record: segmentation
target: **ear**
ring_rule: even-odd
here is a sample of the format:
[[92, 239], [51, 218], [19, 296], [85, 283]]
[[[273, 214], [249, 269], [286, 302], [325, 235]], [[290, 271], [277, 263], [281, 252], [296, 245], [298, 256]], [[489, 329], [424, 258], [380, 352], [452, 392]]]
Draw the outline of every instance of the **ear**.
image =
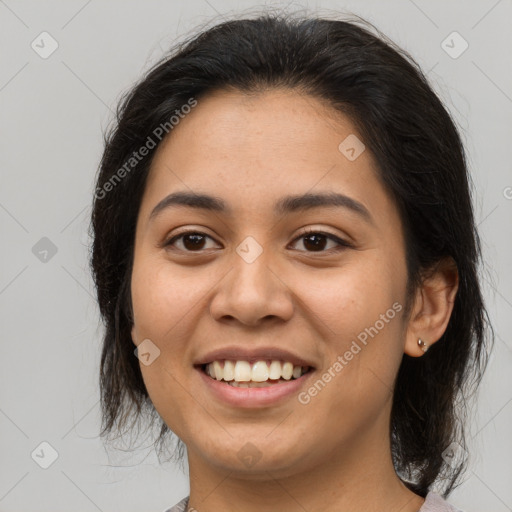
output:
[[441, 338], [447, 327], [452, 311], [459, 283], [458, 269], [452, 257], [448, 257], [441, 260], [423, 279], [423, 283], [416, 292], [413, 308], [410, 315], [406, 333], [404, 352], [408, 355], [414, 357], [421, 357], [425, 352], [418, 344], [418, 339], [423, 340], [427, 345], [427, 349]]

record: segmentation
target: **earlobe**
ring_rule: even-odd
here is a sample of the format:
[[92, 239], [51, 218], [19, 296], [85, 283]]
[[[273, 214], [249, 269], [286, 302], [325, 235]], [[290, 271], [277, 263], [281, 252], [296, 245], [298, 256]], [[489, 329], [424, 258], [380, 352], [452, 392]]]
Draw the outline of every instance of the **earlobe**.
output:
[[442, 337], [448, 325], [453, 309], [459, 282], [458, 269], [452, 257], [441, 260], [423, 279], [422, 285], [417, 290], [413, 309], [411, 313], [406, 333], [404, 352], [411, 357], [421, 357], [435, 343]]
[[428, 344], [420, 338], [418, 338], [417, 342], [419, 347], [421, 348], [424, 353], [427, 351], [430, 346], [429, 344]]

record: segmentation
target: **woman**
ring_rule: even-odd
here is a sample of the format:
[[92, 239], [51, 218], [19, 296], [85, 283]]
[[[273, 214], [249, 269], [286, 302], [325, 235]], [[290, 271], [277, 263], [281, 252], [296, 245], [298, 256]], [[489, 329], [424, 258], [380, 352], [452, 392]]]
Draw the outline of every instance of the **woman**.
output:
[[190, 39], [155, 66], [121, 102], [115, 127], [109, 132], [97, 182], [92, 221], [93, 246], [91, 264], [105, 329], [101, 367], [103, 436], [120, 431], [130, 416], [161, 420], [160, 443], [173, 431], [187, 450], [191, 494], [169, 511], [329, 511], [368, 510], [414, 512], [457, 510], [446, 501], [465, 467], [464, 412], [457, 400], [469, 393], [469, 382], [479, 383], [487, 361], [487, 318], [477, 273], [481, 252], [474, 220], [463, 147], [455, 125], [412, 58], [361, 22], [270, 15], [222, 23]]

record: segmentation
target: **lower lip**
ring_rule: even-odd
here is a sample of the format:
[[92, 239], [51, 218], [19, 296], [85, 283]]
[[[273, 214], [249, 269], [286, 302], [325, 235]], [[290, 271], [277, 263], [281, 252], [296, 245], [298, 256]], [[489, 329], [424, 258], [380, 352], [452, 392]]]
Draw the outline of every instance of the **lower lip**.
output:
[[263, 407], [264, 406], [274, 405], [298, 394], [301, 388], [304, 387], [307, 381], [314, 372], [310, 371], [299, 378], [265, 387], [257, 388], [238, 388], [212, 378], [207, 375], [204, 371], [196, 368], [204, 382], [208, 388], [216, 398], [233, 406], [243, 408]]

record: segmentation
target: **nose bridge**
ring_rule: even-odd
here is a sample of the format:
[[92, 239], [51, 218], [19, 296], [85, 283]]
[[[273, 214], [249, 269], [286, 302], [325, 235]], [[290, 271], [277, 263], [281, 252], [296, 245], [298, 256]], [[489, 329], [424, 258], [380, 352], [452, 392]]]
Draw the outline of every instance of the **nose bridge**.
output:
[[231, 259], [232, 268], [221, 282], [211, 304], [211, 314], [218, 319], [224, 316], [236, 317], [242, 323], [252, 324], [265, 317], [276, 316], [285, 319], [291, 315], [292, 309], [290, 294], [287, 285], [277, 276], [275, 261], [269, 248], [263, 247], [253, 236], [248, 236], [236, 247]]

